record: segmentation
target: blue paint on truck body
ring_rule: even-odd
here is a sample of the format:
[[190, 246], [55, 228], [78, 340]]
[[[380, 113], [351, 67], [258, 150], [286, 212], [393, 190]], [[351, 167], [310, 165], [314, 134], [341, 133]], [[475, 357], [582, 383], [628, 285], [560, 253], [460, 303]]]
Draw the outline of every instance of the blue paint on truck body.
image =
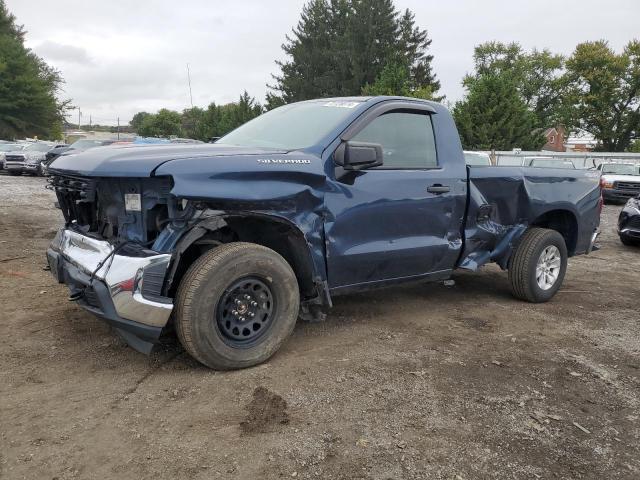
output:
[[[220, 227], [217, 218], [228, 224], [247, 218], [281, 224], [289, 242], [296, 242], [300, 264], [308, 266], [302, 274], [324, 290], [322, 304], [330, 304], [330, 295], [413, 280], [447, 278], [455, 268], [476, 269], [489, 262], [496, 262], [505, 269], [514, 246], [529, 225], [556, 223], [563, 229], [571, 255], [586, 253], [599, 222], [600, 193], [598, 173], [592, 171], [519, 167], [467, 167], [454, 121], [445, 107], [436, 103], [399, 97], [325, 99], [317, 102], [339, 102], [349, 110], [312, 145], [297, 149], [227, 145], [224, 136], [219, 143], [206, 145], [126, 146], [99, 147], [79, 154], [59, 157], [49, 168], [54, 175], [100, 178], [103, 185], [121, 179], [139, 179], [142, 196], [150, 209], [164, 198], [159, 186], [145, 190], [145, 179], [167, 179], [169, 197], [194, 205], [190, 217], [174, 221], [170, 217], [150, 247], [155, 251], [174, 254], [176, 263], [192, 239]], [[393, 170], [377, 168], [346, 172], [334, 162], [334, 152], [343, 142], [384, 112], [416, 109], [431, 116], [438, 163], [434, 168]], [[426, 189], [434, 184], [448, 186], [449, 192], [433, 194]], [[144, 214], [131, 220], [132, 227], [145, 221]]]

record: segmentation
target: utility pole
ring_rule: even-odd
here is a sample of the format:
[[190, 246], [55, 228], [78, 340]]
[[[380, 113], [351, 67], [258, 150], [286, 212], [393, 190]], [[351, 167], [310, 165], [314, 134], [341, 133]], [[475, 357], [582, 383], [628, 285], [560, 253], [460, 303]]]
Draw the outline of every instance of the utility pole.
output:
[[191, 109], [193, 109], [193, 103], [192, 94], [191, 83], [190, 74], [189, 63], [187, 63], [187, 64], [188, 84], [189, 88], [190, 99]]
[[90, 113], [89, 125], [89, 129], [91, 130], [92, 124], [92, 116]]
[[81, 110], [79, 106], [78, 108], [78, 130], [82, 129], [81, 128]]
[[117, 121], [117, 138], [119, 141], [120, 137], [120, 121], [118, 116]]

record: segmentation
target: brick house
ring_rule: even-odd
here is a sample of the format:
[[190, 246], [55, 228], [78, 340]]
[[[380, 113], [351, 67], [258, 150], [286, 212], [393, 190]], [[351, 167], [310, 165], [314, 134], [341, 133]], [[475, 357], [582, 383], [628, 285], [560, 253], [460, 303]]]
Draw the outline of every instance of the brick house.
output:
[[543, 133], [546, 140], [545, 144], [542, 148], [542, 150], [546, 151], [565, 152], [566, 129], [562, 126], [547, 128]]

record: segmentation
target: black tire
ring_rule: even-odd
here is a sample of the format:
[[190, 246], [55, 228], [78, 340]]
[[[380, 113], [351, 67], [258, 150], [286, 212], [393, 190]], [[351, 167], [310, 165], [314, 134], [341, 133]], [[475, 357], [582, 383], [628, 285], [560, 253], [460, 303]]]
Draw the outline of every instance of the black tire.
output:
[[[248, 367], [264, 362], [274, 354], [293, 331], [297, 319], [300, 301], [298, 284], [294, 272], [286, 260], [273, 250], [256, 244], [239, 242], [221, 245], [207, 252], [193, 263], [181, 281], [176, 296], [175, 325], [178, 338], [187, 352], [204, 365], [217, 370], [228, 370]], [[245, 287], [244, 282], [254, 282], [257, 286], [262, 285], [265, 289], [258, 292], [269, 306], [271, 313], [258, 312], [258, 317], [267, 319], [262, 323], [257, 319], [241, 324], [242, 331], [230, 331], [228, 301], [232, 300], [231, 295]], [[244, 342], [235, 336], [241, 336], [249, 329], [248, 335], [259, 335]], [[251, 308], [258, 303], [253, 301], [243, 307]], [[232, 321], [239, 322], [237, 317]], [[244, 322], [244, 317], [238, 317]]]
[[19, 172], [8, 170], [9, 175], [13, 176], [17, 176], [22, 174], [22, 172]]
[[633, 239], [623, 235], [619, 235], [620, 240], [623, 244], [623, 245], [632, 247], [636, 246], [640, 246], [640, 241]]
[[[568, 255], [564, 238], [557, 231], [541, 228], [530, 228], [523, 235], [509, 261], [508, 274], [512, 293], [516, 298], [534, 303], [547, 302], [554, 296], [561, 286], [566, 272]], [[539, 259], [543, 253], [548, 247], [556, 247], [560, 259], [557, 276], [549, 288], [542, 288], [538, 283], [536, 271]]]

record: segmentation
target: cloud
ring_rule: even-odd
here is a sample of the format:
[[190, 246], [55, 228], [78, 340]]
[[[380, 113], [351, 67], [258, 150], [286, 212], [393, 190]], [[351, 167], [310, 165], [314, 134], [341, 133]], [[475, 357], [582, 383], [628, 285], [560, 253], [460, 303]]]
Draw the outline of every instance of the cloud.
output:
[[37, 54], [47, 59], [57, 63], [69, 63], [81, 65], [91, 65], [94, 63], [85, 49], [77, 46], [61, 44], [56, 42], [47, 40], [33, 48]]
[[[25, 27], [27, 45], [45, 60], [61, 71], [65, 80], [64, 95], [82, 108], [83, 115], [92, 115], [93, 120], [115, 125], [118, 116], [124, 124], [139, 110], [154, 111], [162, 107], [181, 110], [189, 106], [186, 64], [190, 66], [194, 105], [204, 106], [211, 102], [222, 103], [236, 100], [244, 89], [263, 102], [272, 74], [279, 72], [274, 60], [285, 58], [281, 46], [299, 20], [301, 10], [306, 0], [239, 0], [235, 1], [190, 0], [179, 4], [174, 0], [112, 0], [107, 7], [86, 8], [77, 0], [5, 0], [7, 7]], [[463, 76], [473, 68], [473, 49], [476, 44], [491, 40], [520, 42], [526, 49], [547, 47], [555, 52], [569, 55], [577, 43], [602, 38], [608, 39], [612, 47], [619, 50], [638, 33], [640, 2], [636, 0], [610, 0], [604, 9], [600, 0], [565, 0], [559, 9], [557, 0], [538, 0], [534, 2], [505, 2], [501, 0], [460, 0], [445, 2], [434, 0], [393, 0], [398, 10], [408, 8], [415, 12], [418, 25], [427, 29], [433, 41], [430, 53], [434, 55], [434, 70], [442, 84], [442, 91], [451, 102], [461, 98], [464, 92], [460, 83]]]

